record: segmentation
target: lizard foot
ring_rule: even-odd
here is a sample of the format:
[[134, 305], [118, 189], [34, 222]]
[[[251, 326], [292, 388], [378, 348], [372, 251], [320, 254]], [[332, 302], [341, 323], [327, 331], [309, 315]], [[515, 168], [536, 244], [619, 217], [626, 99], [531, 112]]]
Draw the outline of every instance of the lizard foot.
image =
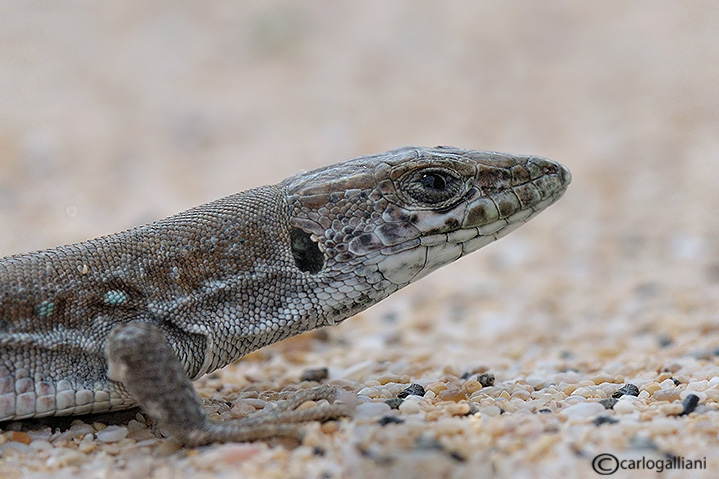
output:
[[[115, 327], [111, 333], [106, 344], [106, 355], [108, 363], [108, 377], [112, 380], [121, 383], [137, 400], [140, 406], [159, 424], [160, 428], [179, 440], [184, 446], [195, 446], [217, 442], [240, 442], [260, 440], [276, 437], [287, 437], [302, 441], [303, 433], [301, 424], [311, 421], [325, 421], [352, 414], [350, 402], [334, 401], [343, 394], [342, 390], [326, 385], [307, 390], [302, 390], [270, 411], [258, 411], [243, 419], [225, 422], [217, 422], [209, 419], [202, 408], [202, 403], [174, 352], [162, 332], [157, 326], [143, 322], [130, 322]], [[305, 402], [323, 400], [330, 402], [313, 407], [298, 409]]]

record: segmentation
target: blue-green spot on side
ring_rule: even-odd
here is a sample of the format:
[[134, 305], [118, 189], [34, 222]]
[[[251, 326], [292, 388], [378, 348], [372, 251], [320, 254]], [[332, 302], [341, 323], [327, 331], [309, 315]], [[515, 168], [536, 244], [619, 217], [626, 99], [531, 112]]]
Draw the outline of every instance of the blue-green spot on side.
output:
[[51, 316], [53, 312], [55, 307], [55, 303], [51, 301], [42, 301], [41, 303], [35, 306], [36, 314], [42, 317], [47, 317]]
[[103, 299], [103, 303], [110, 305], [119, 305], [123, 304], [128, 300], [128, 296], [125, 292], [118, 290], [109, 290], [104, 294]]

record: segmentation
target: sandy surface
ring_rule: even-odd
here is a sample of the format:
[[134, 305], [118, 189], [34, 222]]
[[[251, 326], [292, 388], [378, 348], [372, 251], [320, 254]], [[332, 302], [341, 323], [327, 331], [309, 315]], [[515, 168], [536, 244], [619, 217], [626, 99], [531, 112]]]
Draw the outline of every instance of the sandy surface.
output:
[[[593, 477], [592, 458], [606, 452], [625, 460], [706, 459], [707, 470], [665, 471], [662, 477], [709, 477], [719, 466], [719, 12], [716, 1], [646, 1], [628, 2], [407, 2], [260, 2], [212, 2], [213, 7], [127, 1], [98, 6], [7, 1], [0, 8], [0, 256], [89, 238], [153, 220], [248, 187], [275, 182], [298, 171], [407, 144], [456, 146], [539, 154], [569, 165], [575, 180], [562, 201], [510, 236], [434, 274], [340, 326], [269, 347], [197, 384], [210, 406], [233, 400], [236, 409], [278, 397], [273, 391], [299, 387], [303, 370], [327, 366], [333, 382], [359, 394], [363, 404], [353, 419], [309, 427], [305, 444], [232, 444], [185, 450], [151, 432], [141, 417], [112, 426], [79, 423], [68, 429], [10, 424], [0, 436], [0, 475], [6, 478], [47, 477], [278, 477], [282, 478], [395, 477]], [[424, 385], [426, 395], [409, 397], [397, 411], [383, 405], [411, 383]], [[629, 382], [638, 388], [607, 410], [600, 402]], [[654, 471], [618, 471], [614, 477], [656, 477]], [[695, 395], [699, 402], [691, 414], [682, 414]], [[404, 422], [379, 425], [389, 415]], [[496, 377], [491, 387], [482, 372]]]

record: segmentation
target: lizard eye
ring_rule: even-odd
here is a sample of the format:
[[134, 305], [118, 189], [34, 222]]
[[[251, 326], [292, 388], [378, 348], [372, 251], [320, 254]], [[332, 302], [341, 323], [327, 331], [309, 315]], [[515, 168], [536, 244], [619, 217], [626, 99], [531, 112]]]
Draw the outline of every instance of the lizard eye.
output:
[[426, 188], [431, 190], [442, 191], [446, 189], [447, 183], [444, 177], [435, 172], [424, 174], [420, 180], [420, 183]]
[[420, 170], [409, 172], [398, 180], [399, 191], [412, 205], [422, 207], [444, 207], [460, 199], [464, 191], [464, 183], [458, 175], [450, 170], [439, 168], [426, 168]]

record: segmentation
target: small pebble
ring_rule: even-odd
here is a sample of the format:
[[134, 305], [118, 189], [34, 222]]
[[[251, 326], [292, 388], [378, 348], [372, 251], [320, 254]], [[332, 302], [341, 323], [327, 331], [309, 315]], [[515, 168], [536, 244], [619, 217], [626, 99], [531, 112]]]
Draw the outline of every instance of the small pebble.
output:
[[47, 450], [52, 448], [53, 447], [51, 443], [49, 441], [40, 439], [38, 440], [34, 440], [29, 444], [30, 448], [37, 451], [42, 450]]
[[412, 384], [401, 392], [397, 396], [398, 398], [403, 399], [407, 397], [412, 395], [417, 396], [424, 396], [425, 390], [421, 385], [417, 384]]
[[503, 412], [501, 408], [495, 405], [489, 405], [491, 406], [480, 407], [479, 409], [479, 413], [483, 416], [491, 417], [495, 417], [499, 416]]
[[363, 419], [373, 419], [380, 416], [385, 415], [391, 411], [390, 406], [383, 402], [366, 402], [357, 405], [355, 409], [355, 416], [358, 420]]
[[666, 401], [671, 402], [680, 399], [680, 390], [674, 388], [671, 389], [663, 389], [655, 392], [651, 397], [656, 401]]
[[692, 413], [696, 408], [699, 403], [700, 397], [694, 394], [690, 394], [685, 397], [683, 404], [683, 410], [681, 415], [686, 415]]
[[627, 383], [616, 391], [612, 396], [612, 397], [617, 399], [621, 397], [626, 395], [631, 396], [639, 396], [639, 390], [637, 386], [631, 383]]
[[81, 440], [78, 446], [79, 450], [84, 453], [88, 453], [92, 451], [97, 448], [97, 443], [94, 439], [92, 434], [88, 434]]
[[581, 402], [560, 410], [560, 415], [569, 418], [577, 419], [584, 418], [593, 417], [605, 411], [604, 405], [594, 402]]
[[628, 397], [624, 397], [617, 402], [613, 408], [613, 410], [619, 414], [629, 414], [634, 413], [636, 409], [634, 405], [634, 401]]
[[27, 433], [18, 431], [15, 431], [10, 434], [10, 440], [16, 442], [28, 445], [30, 444], [32, 440], [31, 438]]
[[618, 422], [618, 420], [612, 417], [608, 416], [600, 415], [595, 418], [592, 422], [595, 426], [599, 426], [605, 424], [613, 424]]
[[301, 381], [309, 381], [320, 382], [327, 379], [329, 376], [328, 368], [324, 368], [310, 369], [306, 369], [300, 377]]
[[477, 381], [484, 387], [486, 387], [493, 386], [495, 382], [495, 375], [490, 373], [482, 373], [477, 377]]
[[128, 432], [127, 428], [122, 426], [111, 425], [103, 429], [96, 434], [98, 441], [106, 443], [110, 443], [117, 442], [123, 439], [127, 436]]
[[613, 398], [609, 398], [601, 399], [598, 404], [602, 404], [606, 409], [611, 409], [615, 406], [618, 401], [617, 399], [612, 397]]
[[413, 414], [423, 411], [419, 404], [422, 399], [417, 396], [409, 396], [399, 407], [399, 411], [405, 414]]
[[391, 398], [385, 401], [385, 403], [390, 406], [390, 408], [394, 409], [398, 409], [401, 404], [402, 404], [403, 400], [404, 399], [398, 398]]
[[529, 375], [525, 380], [526, 383], [536, 389], [538, 389], [548, 383], [548, 382], [547, 378], [542, 376], [536, 375]]
[[379, 419], [378, 424], [383, 427], [392, 424], [400, 424], [405, 422], [405, 420], [399, 417], [390, 415], [385, 415]]

